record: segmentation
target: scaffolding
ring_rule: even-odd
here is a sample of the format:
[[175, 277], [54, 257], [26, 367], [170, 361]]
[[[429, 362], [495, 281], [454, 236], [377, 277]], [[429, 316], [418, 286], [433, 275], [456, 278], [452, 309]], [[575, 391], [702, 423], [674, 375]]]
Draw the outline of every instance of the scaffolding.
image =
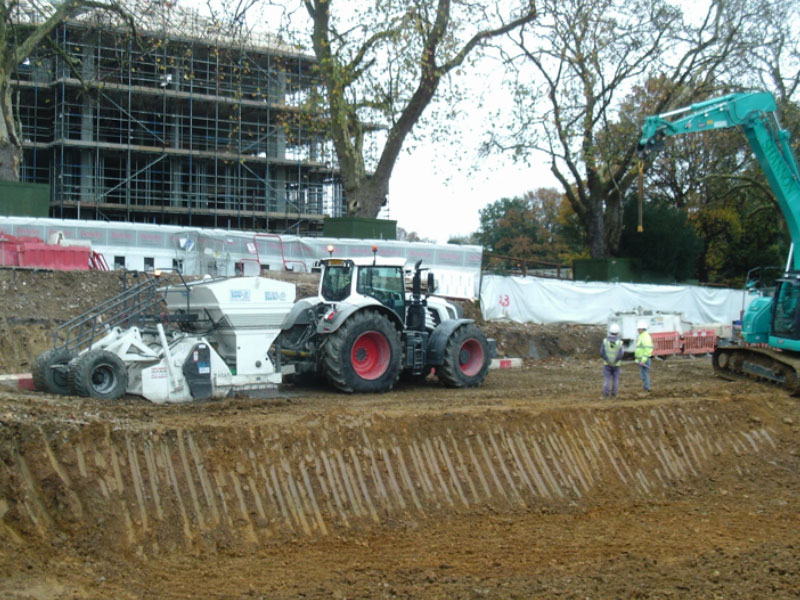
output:
[[314, 58], [277, 43], [273, 38], [231, 40], [209, 33], [208, 22], [184, 11], [177, 29], [175, 15], [170, 15], [171, 26], [140, 31], [134, 36], [123, 27], [85, 20], [64, 22], [52, 32], [50, 42], [18, 67], [14, 84], [23, 140], [22, 181], [50, 184], [52, 217], [256, 230], [309, 235], [320, 234], [324, 216], [343, 216], [345, 209], [334, 149], [322, 121], [309, 111], [310, 97], [319, 92], [319, 83], [313, 72]]

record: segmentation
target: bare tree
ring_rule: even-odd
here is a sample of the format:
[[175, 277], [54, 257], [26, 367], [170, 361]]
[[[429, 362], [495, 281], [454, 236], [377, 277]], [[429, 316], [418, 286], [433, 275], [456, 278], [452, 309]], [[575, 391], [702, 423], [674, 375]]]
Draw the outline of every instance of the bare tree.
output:
[[[311, 41], [324, 91], [323, 112], [330, 125], [330, 134], [337, 153], [344, 192], [348, 202], [348, 214], [355, 216], [376, 217], [387, 196], [389, 179], [405, 141], [437, 93], [443, 78], [466, 65], [468, 57], [492, 39], [520, 28], [534, 20], [537, 14], [532, 0], [520, 0], [515, 10], [505, 12], [499, 7], [510, 3], [477, 2], [465, 0], [381, 0], [360, 8], [342, 2], [337, 14], [332, 0], [303, 0], [303, 5], [311, 21]], [[374, 149], [365, 139], [369, 131], [383, 128], [383, 135]]]
[[[0, 0], [0, 117], [0, 181], [19, 181], [22, 152], [22, 143], [19, 124], [14, 109], [12, 86], [12, 78], [17, 67], [32, 55], [38, 46], [47, 41], [47, 37], [59, 24], [68, 19], [78, 17], [88, 12], [102, 11], [114, 13], [131, 26], [133, 22], [130, 14], [122, 4], [114, 0], [67, 0], [60, 2], [49, 0]], [[75, 66], [70, 59], [69, 64]]]
[[[622, 227], [622, 199], [638, 174], [636, 148], [642, 116], [690, 103], [719, 86], [723, 76], [730, 82], [742, 76], [744, 50], [748, 47], [748, 29], [759, 19], [759, 0], [713, 0], [700, 22], [687, 22], [680, 10], [661, 0], [542, 0], [538, 25], [514, 35], [515, 50], [508, 53], [508, 61], [517, 67], [514, 85], [516, 102], [515, 119], [509, 130], [494, 136], [487, 146], [513, 151], [522, 160], [543, 153], [586, 232], [591, 256], [602, 257], [617, 254]], [[621, 100], [638, 85], [647, 90], [649, 98], [638, 106], [642, 112], [633, 115], [621, 109]]]

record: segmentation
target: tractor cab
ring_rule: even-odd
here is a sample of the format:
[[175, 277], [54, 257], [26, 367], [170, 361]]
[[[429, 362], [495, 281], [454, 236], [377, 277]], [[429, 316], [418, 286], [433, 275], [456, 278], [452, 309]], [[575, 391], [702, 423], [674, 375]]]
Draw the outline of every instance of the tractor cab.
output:
[[401, 320], [405, 321], [406, 304], [405, 299], [405, 276], [404, 272], [405, 258], [392, 258], [377, 260], [370, 258], [340, 259], [329, 258], [321, 261], [324, 267], [320, 284], [319, 295], [327, 302], [347, 302], [353, 304], [361, 304], [365, 298], [372, 298], [395, 312]]

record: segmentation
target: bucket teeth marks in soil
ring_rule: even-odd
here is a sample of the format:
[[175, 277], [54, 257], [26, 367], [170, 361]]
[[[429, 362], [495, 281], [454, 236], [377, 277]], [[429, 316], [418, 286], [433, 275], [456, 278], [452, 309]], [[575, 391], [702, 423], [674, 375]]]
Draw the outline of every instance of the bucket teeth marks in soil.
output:
[[221, 519], [208, 471], [206, 468], [199, 449], [191, 433], [186, 432], [186, 442], [193, 460], [194, 466], [197, 472], [202, 492], [211, 514], [211, 521], [214, 526], [218, 526], [221, 522]]
[[164, 512], [161, 501], [159, 478], [153, 451], [153, 444], [149, 439], [143, 443], [143, 449], [148, 475], [148, 480], [151, 494], [151, 498], [154, 505], [156, 517], [159, 521], [164, 521]]
[[18, 546], [24, 545], [24, 540], [16, 531], [12, 526], [4, 521], [6, 515], [10, 508], [8, 503], [5, 498], [0, 497], [0, 540], [4, 540]]
[[781, 429], [745, 416], [722, 417], [708, 413], [708, 405], [662, 405], [595, 410], [586, 408], [501, 416], [490, 424], [480, 417], [466, 417], [454, 427], [451, 420], [434, 424], [429, 417], [411, 422], [335, 416], [312, 434], [300, 424], [277, 431], [230, 426], [220, 428], [159, 430], [115, 428], [98, 429], [71, 423], [55, 437], [32, 425], [0, 470], [4, 508], [0, 523], [0, 539], [18, 544], [58, 535], [81, 536], [88, 523], [104, 523], [88, 535], [105, 536], [113, 547], [128, 545], [144, 552], [241, 547], [246, 550], [299, 537], [313, 538], [398, 520], [422, 520], [488, 506], [498, 512], [577, 503], [588, 506], [607, 493], [636, 498], [665, 495], [673, 488], [704, 477], [722, 461], [742, 476], [756, 469], [753, 455], [769, 461], [780, 451]]
[[[187, 547], [192, 548], [193, 535], [185, 504], [178, 481], [175, 468], [166, 442], [162, 441], [161, 446], [161, 456], [167, 472], [167, 477], [173, 493], [175, 501], [179, 510], [182, 525], [182, 529], [184, 541]], [[221, 488], [221, 495], [224, 495]]]
[[346, 528], [350, 527], [345, 508], [345, 503], [346, 499], [343, 491], [343, 487], [333, 469], [334, 468], [326, 453], [322, 450], [321, 454], [322, 460], [334, 500], [338, 510], [339, 515]]
[[248, 544], [254, 546], [258, 544], [258, 537], [250, 517], [249, 511], [245, 499], [240, 479], [238, 473], [233, 470], [229, 470], [228, 474], [230, 478], [235, 495], [235, 504], [239, 510], [237, 521], [243, 523], [243, 526], [239, 527], [239, 531], [243, 533], [244, 538]]
[[316, 520], [317, 527], [322, 535], [328, 535], [328, 529], [326, 526], [315, 495], [305, 462], [301, 462], [299, 468], [301, 472], [304, 486], [312, 507], [314, 516]]
[[73, 488], [70, 476], [67, 471], [63, 468], [56, 457], [44, 431], [40, 428], [37, 428], [41, 437], [43, 447], [52, 468], [62, 482], [65, 494], [69, 500], [69, 504], [75, 518], [79, 521], [83, 519], [83, 507], [80, 499]]
[[126, 432], [125, 439], [129, 465], [139, 512], [140, 520], [142, 529], [146, 532], [149, 528], [147, 510], [145, 505], [144, 492], [144, 483], [139, 465], [137, 453], [132, 443], [130, 434]]
[[189, 463], [186, 450], [186, 446], [184, 442], [184, 435], [182, 430], [177, 430], [176, 443], [184, 478], [188, 488], [194, 514], [201, 532], [205, 532], [208, 528], [206, 524], [205, 516], [201, 508], [195, 484], [195, 481]]
[[12, 455], [13, 463], [17, 466], [18, 478], [22, 488], [18, 490], [18, 502], [24, 510], [24, 514], [27, 514], [40, 537], [46, 539], [54, 528], [53, 519], [49, 513], [44, 501], [39, 492], [39, 487], [33, 477], [26, 460], [17, 448], [12, 448]]

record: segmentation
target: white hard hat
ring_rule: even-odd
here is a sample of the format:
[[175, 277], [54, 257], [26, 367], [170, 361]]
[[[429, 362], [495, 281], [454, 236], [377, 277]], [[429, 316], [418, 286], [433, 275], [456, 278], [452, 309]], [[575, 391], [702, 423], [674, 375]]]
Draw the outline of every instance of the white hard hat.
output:
[[620, 328], [618, 324], [614, 323], [610, 325], [609, 329], [609, 333], [613, 335], [616, 335], [620, 333]]
[[645, 320], [639, 320], [637, 323], [637, 329], [642, 329], [646, 330], [648, 328], [647, 324]]

